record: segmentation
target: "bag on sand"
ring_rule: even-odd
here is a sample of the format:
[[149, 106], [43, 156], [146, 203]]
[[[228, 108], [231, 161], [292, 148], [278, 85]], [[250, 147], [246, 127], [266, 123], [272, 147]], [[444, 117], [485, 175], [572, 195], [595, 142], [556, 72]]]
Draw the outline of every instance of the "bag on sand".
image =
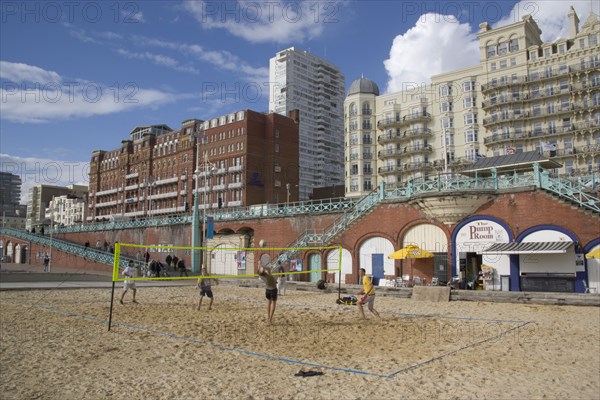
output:
[[355, 296], [345, 296], [347, 297], [338, 298], [336, 301], [337, 304], [344, 305], [356, 305], [356, 304], [358, 300]]

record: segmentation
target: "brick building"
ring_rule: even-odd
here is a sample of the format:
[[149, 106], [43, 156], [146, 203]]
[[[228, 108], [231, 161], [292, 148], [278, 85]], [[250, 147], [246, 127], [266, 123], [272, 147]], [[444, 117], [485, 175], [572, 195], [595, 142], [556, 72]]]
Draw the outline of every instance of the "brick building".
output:
[[246, 206], [254, 204], [284, 202], [287, 198], [287, 189], [291, 200], [297, 200], [298, 164], [298, 112], [290, 112], [291, 118], [276, 114], [264, 114], [249, 110], [243, 110], [205, 121], [194, 119], [185, 120], [177, 132], [166, 125], [139, 126], [132, 130], [128, 140], [123, 140], [120, 148], [109, 151], [97, 150], [93, 152], [90, 164], [90, 176], [87, 221], [112, 220], [122, 220], [152, 216], [178, 215], [192, 213], [195, 171], [198, 171], [199, 208], [221, 208]]

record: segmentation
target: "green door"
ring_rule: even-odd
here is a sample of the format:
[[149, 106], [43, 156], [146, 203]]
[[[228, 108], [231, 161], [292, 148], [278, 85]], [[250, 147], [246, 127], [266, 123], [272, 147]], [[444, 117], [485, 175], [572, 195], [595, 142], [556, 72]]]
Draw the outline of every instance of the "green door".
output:
[[322, 269], [321, 262], [321, 258], [320, 254], [311, 254], [309, 257], [309, 266], [311, 273], [310, 276], [310, 282], [316, 282], [321, 279], [321, 272], [312, 272], [313, 271], [318, 271]]

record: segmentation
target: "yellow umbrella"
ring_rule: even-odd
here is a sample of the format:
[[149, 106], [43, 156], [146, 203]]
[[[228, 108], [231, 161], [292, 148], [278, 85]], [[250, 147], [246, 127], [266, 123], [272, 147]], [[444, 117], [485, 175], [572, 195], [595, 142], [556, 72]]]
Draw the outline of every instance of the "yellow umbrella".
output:
[[433, 254], [415, 245], [409, 245], [405, 247], [389, 255], [388, 254], [388, 259], [403, 259], [424, 258], [433, 258], [434, 256]]
[[600, 247], [588, 253], [584, 256], [588, 259], [600, 259]]
[[[411, 244], [389, 255], [388, 254], [388, 259], [398, 259], [402, 260], [405, 259], [428, 258], [433, 258], [434, 256], [433, 254], [415, 245]], [[413, 273], [413, 266], [411, 261], [411, 280]], [[403, 274], [403, 265], [401, 261], [401, 274]]]

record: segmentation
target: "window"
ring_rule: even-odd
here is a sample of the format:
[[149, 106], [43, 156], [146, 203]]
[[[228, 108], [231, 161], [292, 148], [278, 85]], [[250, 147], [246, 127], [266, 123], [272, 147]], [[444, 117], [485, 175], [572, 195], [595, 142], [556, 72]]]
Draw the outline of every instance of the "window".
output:
[[530, 51], [529, 56], [530, 54], [530, 60], [537, 60], [537, 52], [538, 54], [537, 50], [532, 50], [534, 51]]
[[533, 115], [536, 116], [540, 116], [541, 114], [541, 104], [539, 103], [537, 103], [533, 105]]
[[465, 132], [465, 142], [468, 143], [474, 143], [478, 141], [478, 131], [475, 129], [467, 129]]
[[549, 121], [548, 124], [548, 133], [552, 134], [556, 134], [557, 132], [556, 121]]
[[463, 91], [468, 92], [474, 91], [475, 89], [475, 81], [466, 81], [464, 82], [463, 83]]
[[473, 113], [468, 113], [464, 115], [464, 124], [467, 125], [476, 124], [477, 122], [477, 114]]
[[540, 121], [536, 122], [535, 121], [533, 128], [534, 135], [537, 136], [541, 135], [542, 131], [542, 122], [538, 122]]
[[445, 117], [440, 120], [440, 122], [442, 127], [445, 128], [453, 128], [453, 118], [451, 117]]
[[513, 52], [518, 51], [519, 49], [518, 39], [511, 39], [510, 42], [510, 51]]
[[589, 46], [596, 46], [598, 44], [597, 35], [595, 34], [590, 34], [588, 37]]
[[494, 71], [497, 69], [496, 64], [496, 62], [492, 62], [490, 65], [491, 70]]
[[565, 54], [566, 50], [566, 48], [565, 44], [562, 44], [558, 46], [559, 55], [560, 54]]
[[510, 65], [512, 66], [516, 66], [517, 62], [516, 64], [516, 59], [517, 58], [513, 57], [511, 58], [510, 59]]
[[494, 44], [490, 45], [488, 45], [486, 49], [487, 55], [488, 58], [496, 55], [496, 45]]
[[444, 101], [440, 103], [440, 111], [443, 112], [451, 112], [452, 110], [452, 102], [448, 102]]
[[444, 84], [440, 86], [440, 95], [443, 96], [448, 96], [452, 95], [452, 88], [451, 86], [447, 84]]
[[498, 55], [502, 55], [507, 53], [508, 51], [508, 42], [501, 42], [498, 46]]
[[548, 47], [544, 49], [544, 57], [549, 58], [551, 56], [552, 52], [550, 47]]
[[580, 48], [584, 48], [585, 46], [585, 39], [581, 38], [579, 41], [579, 46]]
[[550, 114], [556, 113], [555, 112], [555, 104], [554, 102], [550, 102], [546, 104], [547, 113]]
[[569, 81], [565, 79], [560, 81], [559, 86], [561, 92], [570, 90], [569, 89], [568, 82]]
[[499, 63], [499, 67], [500, 69], [507, 68], [507, 60], [501, 60]]
[[570, 107], [570, 101], [568, 97], [566, 97], [561, 99], [561, 111], [567, 111]]
[[475, 107], [475, 97], [465, 97], [463, 100], [463, 106], [464, 108], [468, 108]]

